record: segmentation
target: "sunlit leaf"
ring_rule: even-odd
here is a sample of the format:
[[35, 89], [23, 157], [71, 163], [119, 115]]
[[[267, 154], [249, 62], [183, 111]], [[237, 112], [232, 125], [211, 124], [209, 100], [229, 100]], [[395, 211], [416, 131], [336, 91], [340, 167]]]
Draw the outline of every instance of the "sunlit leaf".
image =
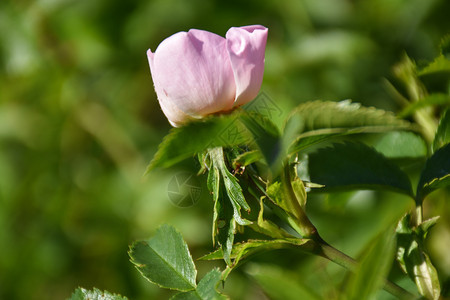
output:
[[427, 75], [435, 73], [450, 73], [450, 60], [444, 55], [440, 55], [432, 62], [427, 66], [420, 71], [418, 73], [419, 76]]
[[127, 300], [127, 298], [119, 295], [110, 293], [106, 291], [102, 291], [98, 289], [94, 288], [93, 290], [87, 290], [83, 288], [77, 288], [71, 296], [72, 297], [68, 300]]
[[422, 171], [417, 190], [417, 199], [421, 200], [428, 194], [437, 189], [445, 187], [450, 185], [450, 144], [446, 144], [446, 145], [439, 149], [427, 160], [423, 171]]
[[187, 246], [180, 233], [172, 227], [168, 225], [162, 225], [157, 231], [154, 237], [146, 241], [135, 242], [130, 248], [129, 254], [132, 262], [145, 278], [161, 287], [183, 291], [188, 291], [196, 288], [196, 276], [197, 272]]
[[217, 269], [213, 269], [204, 276], [200, 281], [197, 286], [196, 290], [187, 292], [181, 292], [172, 297], [171, 300], [217, 300], [228, 299], [227, 297], [219, 293], [216, 288], [219, 283], [221, 279], [221, 272]]
[[352, 103], [349, 100], [338, 102], [313, 101], [304, 103], [297, 107], [290, 117], [300, 117], [302, 120], [302, 128], [297, 138], [292, 144], [288, 153], [295, 153], [317, 143], [324, 141], [332, 137], [345, 134], [352, 134], [370, 132], [382, 132], [392, 130], [400, 130], [411, 129], [411, 125], [406, 121], [398, 119], [393, 113], [371, 107], [364, 107], [357, 103]]
[[[434, 140], [433, 145], [433, 151], [435, 151], [447, 144], [450, 143], [450, 108], [448, 108], [444, 113], [441, 118], [439, 124]], [[450, 102], [450, 97], [449, 100]]]
[[309, 156], [309, 174], [312, 182], [323, 184], [324, 188], [315, 191], [344, 190], [357, 189], [388, 189], [413, 196], [410, 182], [406, 174], [399, 169], [396, 165], [372, 148], [363, 144], [351, 143], [345, 143], [343, 144], [335, 144], [331, 147], [320, 149]]

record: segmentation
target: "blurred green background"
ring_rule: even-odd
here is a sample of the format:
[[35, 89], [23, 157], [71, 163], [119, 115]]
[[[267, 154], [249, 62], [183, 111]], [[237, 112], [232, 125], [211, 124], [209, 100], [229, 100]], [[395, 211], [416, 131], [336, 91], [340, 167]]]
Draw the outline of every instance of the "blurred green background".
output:
[[[395, 111], [401, 108], [389, 93], [382, 78], [392, 78], [392, 67], [406, 53], [418, 62], [430, 60], [438, 54], [439, 41], [450, 29], [450, 2], [446, 0], [307, 0], [265, 1], [138, 0], [122, 1], [100, 0], [1, 0], [0, 5], [0, 299], [66, 299], [77, 286], [100, 288], [122, 294], [132, 299], [165, 299], [172, 295], [143, 280], [128, 260], [127, 250], [132, 241], [149, 237], [161, 223], [171, 223], [181, 231], [195, 258], [212, 251], [211, 236], [212, 202], [203, 184], [200, 202], [190, 208], [179, 208], [169, 201], [168, 184], [177, 173], [195, 171], [194, 159], [175, 169], [154, 171], [151, 175], [143, 176], [147, 164], [170, 127], [159, 107], [153, 88], [146, 56], [147, 48], [154, 50], [163, 39], [174, 33], [192, 28], [204, 29], [224, 36], [229, 27], [261, 23], [269, 28], [263, 89], [282, 110], [278, 123], [300, 102], [314, 99], [333, 100], [351, 99], [364, 104]], [[327, 241], [356, 257], [368, 240], [377, 232], [387, 215], [393, 215], [413, 204], [393, 194], [362, 192], [314, 197], [308, 204], [313, 220]], [[280, 262], [313, 288], [341, 280], [340, 269], [298, 253], [278, 251], [256, 258], [263, 262]], [[450, 244], [450, 219], [448, 193], [440, 192], [427, 201], [425, 216], [442, 215], [442, 219], [430, 238], [430, 256], [446, 282], [450, 275], [450, 257], [446, 251]], [[235, 299], [262, 299], [262, 290], [247, 276], [244, 268], [231, 276], [224, 289]], [[201, 275], [215, 264], [200, 261], [199, 269]], [[318, 267], [322, 271], [302, 279], [301, 273]]]

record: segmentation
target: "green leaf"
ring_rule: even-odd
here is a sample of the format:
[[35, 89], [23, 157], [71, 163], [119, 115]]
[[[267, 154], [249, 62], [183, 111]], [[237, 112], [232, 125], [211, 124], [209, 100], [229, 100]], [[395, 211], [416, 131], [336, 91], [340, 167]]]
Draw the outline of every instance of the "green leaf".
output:
[[422, 222], [418, 227], [416, 230], [417, 231], [419, 236], [423, 237], [423, 239], [425, 239], [430, 229], [436, 224], [440, 217], [441, 216], [436, 216]]
[[424, 140], [419, 136], [411, 132], [399, 131], [393, 131], [395, 132], [390, 132], [383, 135], [380, 140], [376, 143], [375, 148], [378, 152], [382, 153], [385, 156], [391, 158], [415, 158], [422, 157], [427, 155], [427, 146]]
[[385, 278], [389, 271], [394, 257], [395, 247], [394, 231], [393, 228], [389, 228], [381, 234], [363, 251], [363, 256], [359, 259], [360, 263], [350, 277], [346, 287], [346, 299], [350, 300], [369, 299], [375, 299], [374, 297], [378, 290], [383, 287]]
[[196, 288], [196, 269], [186, 243], [179, 232], [169, 225], [164, 225], [159, 227], [154, 237], [146, 241], [135, 242], [130, 248], [129, 254], [133, 263], [145, 278], [161, 287], [183, 291], [188, 291]]
[[[234, 235], [236, 228], [236, 222], [234, 218], [234, 213], [228, 199], [221, 195], [220, 195], [214, 206], [214, 210], [213, 231], [214, 239], [219, 245], [224, 254], [223, 257], [227, 265], [231, 265], [231, 261], [230, 257], [233, 245], [234, 239]], [[222, 190], [220, 193], [223, 194]]]
[[445, 145], [449, 143], [450, 143], [450, 108], [448, 108], [444, 113], [440, 120], [438, 128], [434, 139], [433, 146], [433, 150], [434, 152]]
[[276, 266], [260, 265], [254, 264], [247, 269], [247, 273], [262, 287], [264, 291], [271, 299], [278, 300], [293, 300], [304, 299], [313, 300], [326, 299], [328, 298], [317, 295], [313, 288], [309, 287], [302, 276], [298, 276], [294, 273]]
[[236, 177], [232, 174], [228, 170], [227, 166], [225, 162], [223, 150], [221, 147], [210, 149], [210, 154], [214, 164], [219, 170], [223, 180], [223, 184], [225, 188], [228, 197], [233, 207], [234, 214], [234, 218], [238, 224], [243, 225], [247, 225], [251, 224], [251, 222], [242, 218], [241, 216], [240, 209], [242, 208], [248, 211], [251, 209], [247, 203], [243, 194], [242, 189]]
[[251, 132], [253, 136], [253, 142], [257, 147], [260, 151], [264, 158], [267, 164], [272, 167], [275, 166], [282, 152], [280, 135], [278, 129], [268, 118], [263, 115], [259, 114], [255, 112], [250, 112], [246, 114], [242, 114], [240, 119], [245, 126], [247, 130]]
[[[266, 240], [249, 240], [242, 243], [234, 244], [230, 256], [233, 260], [232, 268], [233, 267], [237, 266], [241, 260], [251, 255], [258, 253], [277, 249], [290, 248], [293, 246], [297, 247], [304, 248], [304, 249], [313, 247], [311, 239], [287, 238], [282, 239]], [[202, 260], [215, 260], [223, 258], [223, 253], [221, 249], [219, 249], [211, 253], [200, 258]]]
[[102, 291], [98, 289], [94, 288], [93, 290], [87, 290], [83, 288], [77, 288], [71, 296], [72, 297], [68, 300], [127, 300], [127, 298], [120, 295], [114, 294], [112, 294], [106, 291]]
[[422, 171], [417, 190], [417, 199], [420, 201], [424, 199], [426, 195], [437, 189], [445, 187], [450, 185], [450, 144], [446, 144], [446, 145], [439, 149], [427, 160], [423, 171]]
[[208, 179], [208, 187], [213, 193], [214, 203], [213, 230], [213, 242], [217, 241], [224, 253], [224, 259], [228, 266], [231, 264], [230, 255], [232, 248], [236, 226], [236, 222], [241, 225], [249, 225], [251, 222], [241, 217], [241, 207], [248, 210], [250, 209], [243, 195], [242, 190], [236, 178], [228, 171], [224, 156], [223, 149], [220, 147], [209, 149], [209, 153], [212, 162]]
[[235, 169], [239, 168], [240, 167], [244, 167], [261, 160], [263, 157], [260, 151], [258, 150], [254, 150], [243, 153], [234, 159], [232, 164]]
[[406, 194], [413, 197], [411, 185], [407, 175], [402, 171], [393, 163], [381, 154], [377, 152], [372, 148], [363, 144], [351, 143], [335, 144], [331, 147], [321, 149], [309, 155], [309, 172], [311, 181], [325, 185], [323, 189], [318, 189], [315, 191], [326, 191], [343, 189], [347, 190], [354, 189], [388, 189]]
[[440, 285], [438, 275], [436, 270], [432, 264], [425, 250], [423, 243], [428, 230], [435, 221], [434, 219], [427, 224], [424, 224], [420, 230], [410, 228], [410, 215], [406, 215], [399, 223], [397, 228], [398, 238], [398, 243], [397, 258], [404, 272], [416, 283], [419, 293], [428, 299], [438, 300], [440, 296]]
[[219, 283], [221, 279], [221, 272], [216, 268], [207, 273], [198, 284], [198, 285], [195, 291], [181, 292], [172, 297], [171, 300], [215, 300], [228, 299], [227, 297], [219, 293], [216, 288]]
[[284, 238], [289, 237], [291, 236], [277, 225], [271, 221], [264, 218], [264, 207], [263, 198], [261, 198], [260, 201], [260, 209], [258, 215], [257, 223], [256, 224], [254, 223], [250, 225], [250, 229], [251, 228], [256, 231], [271, 237], [274, 238]]
[[304, 150], [314, 145], [327, 141], [329, 141], [337, 137], [343, 136], [343, 135], [347, 134], [345, 133], [351, 134], [350, 130], [346, 131], [345, 129], [346, 133], [341, 132], [344, 130], [338, 129], [336, 133], [332, 133], [330, 129], [328, 132], [329, 133], [319, 134], [315, 131], [307, 132], [298, 136], [292, 143], [289, 149], [288, 153], [293, 154]]
[[302, 180], [298, 177], [297, 173], [297, 169], [296, 166], [292, 169], [295, 170], [291, 173], [293, 173], [290, 178], [291, 178], [291, 182], [290, 183], [296, 199], [300, 206], [303, 208], [306, 206], [307, 198], [306, 190]]
[[450, 103], [450, 96], [446, 94], [437, 93], [433, 93], [433, 94], [428, 95], [421, 99], [410, 104], [404, 109], [399, 113], [399, 117], [403, 117], [401, 118], [407, 117], [413, 114], [417, 111], [423, 108], [429, 107], [430, 106], [445, 105], [449, 105]]
[[199, 121], [189, 123], [182, 127], [172, 129], [160, 145], [153, 159], [148, 167], [147, 172], [155, 168], [160, 167], [166, 168], [171, 166], [208, 148], [223, 146], [233, 146], [243, 144], [247, 144], [253, 141], [253, 137], [251, 133], [242, 123], [240, 119], [243, 112], [237, 111], [229, 115], [212, 116]]
[[418, 73], [419, 76], [430, 75], [430, 74], [439, 73], [450, 73], [450, 61], [446, 56], [441, 54], [440, 56], [439, 56], [432, 62], [420, 71]]
[[339, 102], [332, 102], [316, 101], [304, 103], [297, 107], [290, 117], [300, 117], [303, 122], [301, 133], [291, 145], [288, 153], [294, 153], [304, 149], [310, 146], [336, 136], [347, 134], [352, 134], [370, 132], [383, 132], [393, 130], [400, 130], [411, 129], [410, 123], [396, 118], [393, 113], [371, 107], [363, 107], [359, 104], [347, 100]]

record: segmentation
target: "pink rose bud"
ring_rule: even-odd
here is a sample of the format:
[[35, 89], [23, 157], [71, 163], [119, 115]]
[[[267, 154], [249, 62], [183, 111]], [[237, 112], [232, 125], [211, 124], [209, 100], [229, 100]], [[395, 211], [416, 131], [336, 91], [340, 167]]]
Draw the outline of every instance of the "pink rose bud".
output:
[[176, 127], [194, 119], [202, 118], [210, 114], [229, 111], [254, 99], [259, 91], [263, 80], [265, 48], [267, 39], [268, 29], [259, 25], [240, 27], [231, 27], [224, 38], [213, 33], [201, 30], [192, 29], [187, 32], [179, 32], [165, 39], [157, 48], [153, 54], [149, 48], [147, 54], [155, 89], [161, 108], [171, 124]]

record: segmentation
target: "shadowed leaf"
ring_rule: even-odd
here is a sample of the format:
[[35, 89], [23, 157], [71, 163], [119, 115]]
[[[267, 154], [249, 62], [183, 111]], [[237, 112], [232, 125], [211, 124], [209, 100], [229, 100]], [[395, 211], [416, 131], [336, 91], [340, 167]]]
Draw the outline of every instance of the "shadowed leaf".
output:
[[309, 173], [312, 182], [323, 184], [324, 188], [315, 190], [316, 191], [325, 191], [342, 189], [346, 190], [353, 189], [388, 189], [406, 194], [413, 197], [411, 184], [406, 174], [400, 170], [397, 166], [372, 148], [363, 144], [349, 143], [343, 144], [335, 144], [331, 147], [321, 149], [309, 156]]
[[417, 199], [422, 200], [424, 199], [426, 195], [437, 189], [450, 185], [450, 144], [446, 144], [446, 145], [439, 149], [427, 160], [423, 171], [422, 171], [420, 179], [417, 190]]
[[450, 143], [450, 108], [444, 112], [444, 113], [440, 120], [438, 128], [434, 139], [433, 146], [433, 151], [437, 151], [440, 148], [449, 143]]

